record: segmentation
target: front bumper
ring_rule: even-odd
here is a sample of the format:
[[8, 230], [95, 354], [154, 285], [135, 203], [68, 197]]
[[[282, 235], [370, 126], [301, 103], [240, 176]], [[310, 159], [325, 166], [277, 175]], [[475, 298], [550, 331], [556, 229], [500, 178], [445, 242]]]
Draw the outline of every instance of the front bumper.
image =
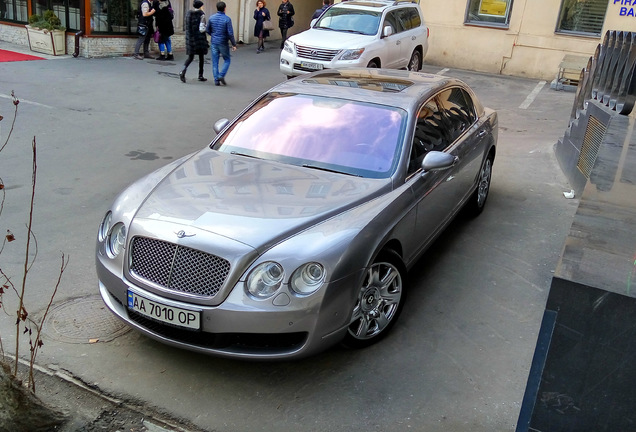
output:
[[[308, 356], [324, 350], [342, 340], [346, 333], [355, 295], [353, 287], [361, 276], [361, 271], [325, 287], [323, 293], [301, 299], [293, 299], [286, 305], [277, 306], [275, 301], [257, 301], [247, 298], [242, 289], [236, 288], [219, 306], [204, 306], [184, 301], [169, 300], [133, 285], [110, 272], [98, 261], [97, 265], [100, 295], [109, 309], [129, 325], [156, 340], [180, 348], [223, 357], [266, 360], [299, 358]], [[127, 297], [129, 289], [144, 297], [177, 307], [201, 310], [201, 329], [197, 331], [174, 326], [150, 319], [127, 308]]]

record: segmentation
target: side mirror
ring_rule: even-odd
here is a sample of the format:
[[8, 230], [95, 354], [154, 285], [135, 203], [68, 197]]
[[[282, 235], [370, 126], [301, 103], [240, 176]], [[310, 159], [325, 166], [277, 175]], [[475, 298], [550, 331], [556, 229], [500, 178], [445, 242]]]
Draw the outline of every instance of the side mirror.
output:
[[437, 151], [431, 151], [427, 153], [422, 162], [423, 173], [431, 171], [435, 171], [448, 169], [454, 166], [459, 158], [450, 154]]
[[214, 124], [213, 128], [214, 130], [217, 134], [221, 132], [229, 123], [229, 119], [225, 118], [224, 118], [217, 120]]
[[382, 37], [387, 37], [393, 34], [394, 34], [393, 28], [391, 25], [387, 25], [383, 28]]
[[311, 20], [310, 24], [310, 28], [313, 28], [316, 23], [318, 20], [318, 18], [314, 18], [316, 19]]

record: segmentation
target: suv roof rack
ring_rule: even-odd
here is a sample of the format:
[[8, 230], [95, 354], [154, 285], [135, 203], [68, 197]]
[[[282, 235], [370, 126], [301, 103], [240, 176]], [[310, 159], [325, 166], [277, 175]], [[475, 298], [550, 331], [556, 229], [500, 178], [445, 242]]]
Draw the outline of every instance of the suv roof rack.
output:
[[419, 0], [343, 0], [339, 3], [375, 3], [389, 5], [397, 5], [401, 3], [412, 3], [419, 4]]

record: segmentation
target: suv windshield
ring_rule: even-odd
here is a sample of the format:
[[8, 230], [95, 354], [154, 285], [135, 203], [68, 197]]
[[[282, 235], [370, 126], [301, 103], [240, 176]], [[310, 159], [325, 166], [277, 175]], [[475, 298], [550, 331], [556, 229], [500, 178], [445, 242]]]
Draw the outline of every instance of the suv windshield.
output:
[[281, 93], [270, 93], [249, 109], [213, 144], [213, 148], [222, 152], [275, 161], [370, 178], [387, 178], [394, 170], [399, 157], [400, 145], [405, 127], [406, 113], [401, 109], [387, 106], [319, 96]]
[[332, 7], [326, 11], [315, 25], [314, 28], [321, 29], [325, 29], [337, 31], [358, 33], [366, 35], [373, 35], [377, 33], [381, 17], [381, 12], [377, 12], [365, 10], [357, 10]]

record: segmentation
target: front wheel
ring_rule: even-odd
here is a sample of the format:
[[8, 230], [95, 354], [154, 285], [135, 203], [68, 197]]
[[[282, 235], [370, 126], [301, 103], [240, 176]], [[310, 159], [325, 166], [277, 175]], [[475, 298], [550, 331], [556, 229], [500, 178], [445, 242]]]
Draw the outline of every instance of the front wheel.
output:
[[381, 253], [367, 269], [362, 285], [359, 289], [358, 294], [346, 336], [342, 343], [346, 348], [362, 348], [372, 345], [384, 337], [395, 323], [402, 309], [406, 296], [406, 270], [399, 256], [394, 251], [386, 251]]
[[376, 60], [372, 60], [368, 63], [367, 68], [378, 68], [379, 66]]
[[418, 50], [414, 50], [411, 57], [407, 67], [408, 70], [416, 72], [420, 70], [421, 68], [421, 58], [420, 54]]

